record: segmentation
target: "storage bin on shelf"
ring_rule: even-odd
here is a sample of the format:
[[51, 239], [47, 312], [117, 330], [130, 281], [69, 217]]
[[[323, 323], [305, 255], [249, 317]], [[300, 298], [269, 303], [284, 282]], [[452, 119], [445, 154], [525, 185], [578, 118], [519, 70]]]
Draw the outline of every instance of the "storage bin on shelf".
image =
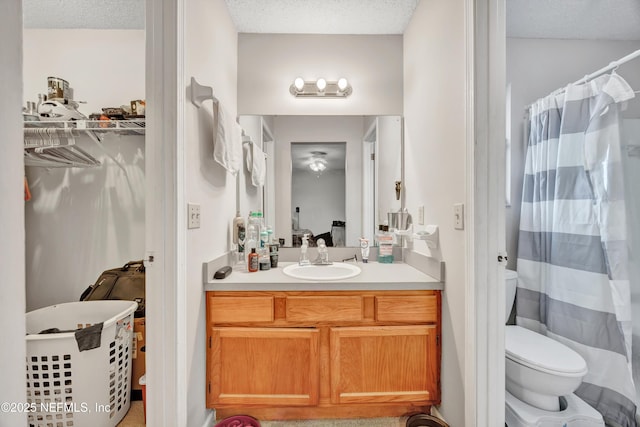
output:
[[[64, 303], [39, 309], [26, 314], [26, 335], [28, 425], [35, 427], [55, 426], [68, 427], [113, 427], [119, 423], [130, 407], [131, 359], [133, 324], [133, 313], [137, 306], [136, 302], [107, 300]], [[96, 340], [92, 346], [76, 334], [77, 330], [83, 330], [93, 325], [91, 337]], [[41, 331], [55, 329], [63, 332], [41, 334]], [[79, 346], [83, 348], [95, 346], [99, 347], [80, 351]], [[102, 331], [96, 325], [102, 323]]]

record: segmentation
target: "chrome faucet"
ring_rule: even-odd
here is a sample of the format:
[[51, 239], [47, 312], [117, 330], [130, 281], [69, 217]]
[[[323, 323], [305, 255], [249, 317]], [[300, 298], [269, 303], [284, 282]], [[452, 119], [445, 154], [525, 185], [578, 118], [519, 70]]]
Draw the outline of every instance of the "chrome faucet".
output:
[[333, 263], [329, 261], [329, 252], [324, 240], [325, 239], [319, 238], [316, 243], [318, 250], [318, 254], [317, 258], [313, 262], [314, 265], [330, 265]]

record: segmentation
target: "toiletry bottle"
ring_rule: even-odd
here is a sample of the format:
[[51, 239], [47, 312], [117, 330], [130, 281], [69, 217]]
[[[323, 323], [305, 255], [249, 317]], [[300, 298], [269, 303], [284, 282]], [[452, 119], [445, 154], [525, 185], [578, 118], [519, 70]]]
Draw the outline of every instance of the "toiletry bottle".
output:
[[278, 258], [279, 244], [277, 243], [273, 243], [269, 245], [270, 253], [270, 258], [271, 268], [277, 268], [278, 264]]
[[244, 225], [240, 225], [238, 228], [238, 239], [236, 264], [233, 268], [239, 271], [246, 271], [247, 267], [247, 260], [245, 256], [245, 241], [246, 231]]
[[362, 260], [363, 263], [368, 263], [369, 249], [369, 243], [368, 239], [364, 238], [361, 238], [360, 241], [361, 252]]
[[266, 230], [262, 230], [260, 233], [260, 248], [263, 249], [268, 248], [268, 233]]
[[248, 257], [248, 271], [251, 272], [257, 272], [259, 267], [259, 260], [258, 255], [255, 248], [252, 248], [250, 253]]
[[299, 216], [300, 208], [298, 207], [295, 208], [295, 213], [292, 218], [292, 229], [295, 230], [299, 230]]
[[239, 211], [237, 211], [236, 216], [233, 221], [233, 242], [234, 244], [238, 244], [238, 238], [239, 230], [240, 226], [244, 227], [244, 218], [241, 216]]
[[258, 241], [259, 237], [256, 232], [256, 227], [253, 222], [249, 222], [249, 224], [247, 228], [246, 237], [245, 249], [246, 253], [250, 253], [253, 249], [257, 249], [258, 245]]
[[378, 234], [378, 242], [379, 246], [378, 263], [394, 263], [393, 249], [394, 239], [394, 234], [388, 231], [388, 226], [384, 225], [382, 229], [383, 231]]

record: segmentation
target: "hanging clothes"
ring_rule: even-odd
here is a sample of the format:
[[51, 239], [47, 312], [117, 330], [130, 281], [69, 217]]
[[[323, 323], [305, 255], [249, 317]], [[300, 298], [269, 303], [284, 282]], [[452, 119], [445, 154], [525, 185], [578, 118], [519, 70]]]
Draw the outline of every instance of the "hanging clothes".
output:
[[538, 100], [530, 109], [530, 132], [525, 166], [518, 252], [517, 324], [546, 335], [574, 349], [586, 360], [589, 371], [575, 394], [598, 410], [609, 426], [636, 427], [635, 390], [631, 372], [631, 319], [626, 236], [626, 218], [621, 163], [619, 109], [622, 103], [634, 97], [634, 92], [624, 79], [614, 73], [602, 76], [583, 84], [569, 85], [563, 93]]

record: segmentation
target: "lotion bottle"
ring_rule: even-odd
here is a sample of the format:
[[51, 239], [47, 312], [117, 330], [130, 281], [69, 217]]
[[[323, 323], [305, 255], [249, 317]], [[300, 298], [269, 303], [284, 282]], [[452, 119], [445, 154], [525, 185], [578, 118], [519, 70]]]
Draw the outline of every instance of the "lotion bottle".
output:
[[368, 263], [368, 258], [370, 249], [369, 248], [369, 243], [368, 239], [364, 238], [361, 238], [360, 241], [361, 252], [362, 260], [363, 263]]

